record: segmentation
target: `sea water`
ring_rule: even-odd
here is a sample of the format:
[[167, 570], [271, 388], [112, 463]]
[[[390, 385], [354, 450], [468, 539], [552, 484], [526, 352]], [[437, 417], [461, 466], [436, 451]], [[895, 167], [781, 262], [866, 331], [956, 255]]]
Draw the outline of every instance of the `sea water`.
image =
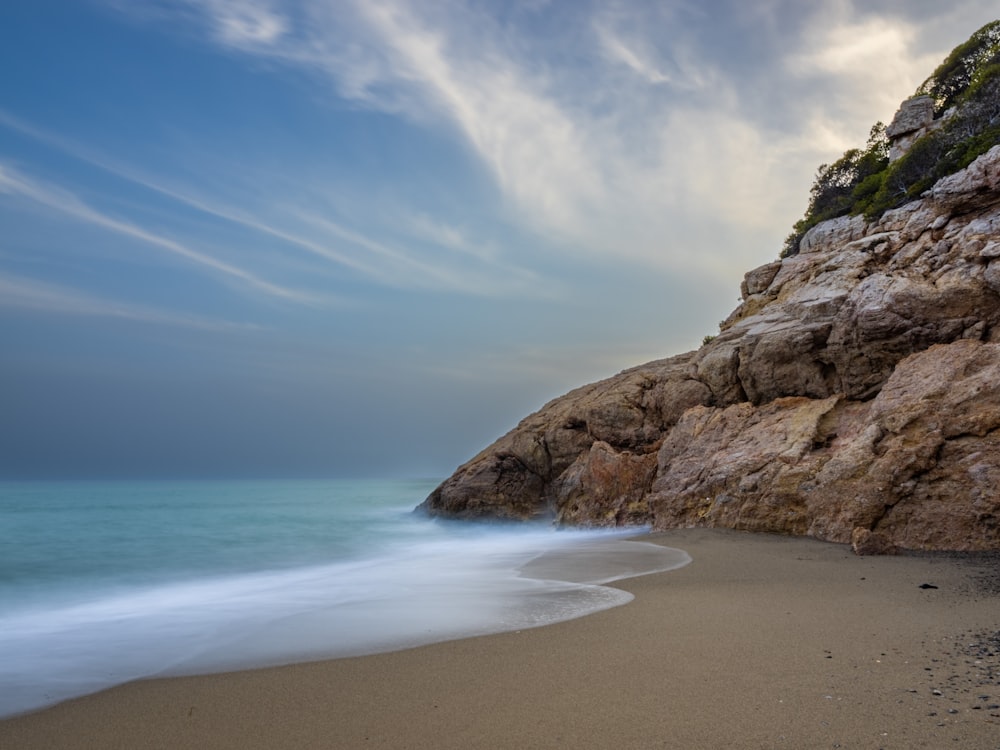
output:
[[680, 567], [690, 560], [683, 551], [626, 540], [622, 532], [556, 530], [546, 525], [493, 525], [434, 521], [412, 511], [433, 488], [435, 481], [209, 481], [201, 482], [0, 482], [0, 718], [140, 678], [223, 671], [385, 651], [454, 638], [539, 626], [623, 604], [632, 596], [605, 584], [621, 578]]

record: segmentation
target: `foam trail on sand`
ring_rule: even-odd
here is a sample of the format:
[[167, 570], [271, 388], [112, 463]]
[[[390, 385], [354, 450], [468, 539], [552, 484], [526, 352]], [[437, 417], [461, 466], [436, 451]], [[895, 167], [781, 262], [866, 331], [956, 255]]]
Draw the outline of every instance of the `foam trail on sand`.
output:
[[372, 555], [289, 569], [200, 578], [101, 591], [84, 600], [67, 603], [37, 601], [0, 616], [0, 716], [23, 712], [135, 679], [153, 676], [205, 673], [383, 651], [473, 635], [532, 627], [580, 616], [628, 602], [631, 594], [599, 584], [625, 577], [676, 568], [690, 561], [685, 552], [650, 544], [627, 541], [620, 532], [557, 532], [547, 528], [462, 526], [414, 519], [411, 523], [427, 532], [400, 535], [401, 543]]

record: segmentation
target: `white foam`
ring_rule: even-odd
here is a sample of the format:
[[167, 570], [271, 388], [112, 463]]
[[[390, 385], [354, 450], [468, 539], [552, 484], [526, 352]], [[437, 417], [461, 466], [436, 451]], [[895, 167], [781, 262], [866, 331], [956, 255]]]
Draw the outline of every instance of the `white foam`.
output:
[[635, 543], [607, 533], [469, 528], [456, 536], [411, 542], [380, 556], [296, 569], [173, 583], [134, 590], [101, 593], [82, 603], [38, 605], [0, 617], [0, 716], [23, 712], [139, 678], [161, 675], [195, 674], [377, 652], [479, 634], [535, 627], [626, 603], [632, 596], [621, 590], [598, 585], [618, 578], [679, 567], [690, 561], [686, 553], [656, 545]]

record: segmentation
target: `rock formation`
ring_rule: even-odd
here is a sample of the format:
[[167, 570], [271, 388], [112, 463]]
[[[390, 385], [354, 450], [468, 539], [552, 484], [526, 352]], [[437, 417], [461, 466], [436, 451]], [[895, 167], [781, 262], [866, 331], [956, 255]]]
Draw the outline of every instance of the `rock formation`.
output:
[[895, 161], [908, 151], [913, 144], [930, 130], [941, 125], [942, 120], [934, 121], [934, 101], [930, 96], [920, 95], [909, 99], [903, 102], [886, 131], [890, 144], [889, 157], [890, 161]]
[[472, 518], [523, 519], [550, 517], [560, 524], [595, 525], [709, 526], [799, 534], [853, 545], [858, 552], [1000, 549], [1000, 145], [962, 171], [943, 179], [920, 198], [867, 224], [862, 217], [844, 217], [818, 224], [803, 238], [799, 254], [746, 273], [740, 305], [722, 325], [720, 334], [699, 350], [638, 366], [555, 399], [457, 470], [420, 507], [432, 515]]

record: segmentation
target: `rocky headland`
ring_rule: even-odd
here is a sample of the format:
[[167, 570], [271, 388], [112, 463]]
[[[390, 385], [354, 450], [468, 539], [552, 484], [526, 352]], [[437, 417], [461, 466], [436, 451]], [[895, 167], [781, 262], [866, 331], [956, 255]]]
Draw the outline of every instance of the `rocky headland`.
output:
[[861, 554], [903, 550], [1000, 551], [1000, 22], [987, 24], [956, 48], [900, 108], [890, 125], [874, 124], [867, 145], [819, 168], [805, 216], [795, 224], [780, 259], [745, 274], [739, 305], [699, 350], [635, 367], [555, 399], [461, 467], [419, 507], [434, 516], [501, 520], [551, 518], [558, 524], [602, 526], [649, 525], [656, 529], [702, 526], [785, 533], [850, 544]]
[[797, 534], [851, 544], [862, 554], [904, 550], [1000, 550], [1000, 146], [995, 146], [966, 168], [940, 180], [920, 198], [868, 222], [863, 216], [844, 216], [815, 225], [802, 238], [798, 253], [748, 272], [742, 284], [742, 302], [722, 324], [720, 334], [698, 350], [635, 367], [551, 401], [460, 468], [419, 507], [434, 516], [504, 520], [549, 517], [559, 524], [609, 526], [651, 524], [655, 529], [702, 526]]

